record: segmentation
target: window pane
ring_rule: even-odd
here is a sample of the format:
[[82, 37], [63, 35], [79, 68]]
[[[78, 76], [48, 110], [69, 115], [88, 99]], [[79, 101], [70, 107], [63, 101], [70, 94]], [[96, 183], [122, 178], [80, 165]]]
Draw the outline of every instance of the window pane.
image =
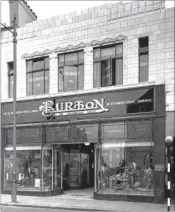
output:
[[44, 59], [41, 60], [33, 61], [33, 71], [40, 70], [44, 70]]
[[39, 72], [33, 73], [33, 94], [36, 95], [40, 94], [44, 94], [44, 71]]
[[32, 71], [32, 67], [33, 61], [31, 60], [26, 62], [27, 66], [27, 72], [31, 72]]
[[148, 45], [149, 42], [148, 37], [142, 37], [144, 38], [139, 38], [139, 53], [149, 52], [148, 51], [148, 47], [149, 43]]
[[9, 98], [12, 98], [13, 96], [13, 75], [10, 75], [9, 78]]
[[9, 62], [8, 65], [8, 72], [9, 76], [11, 74], [13, 74], [13, 62]]
[[143, 82], [148, 81], [148, 54], [143, 54], [145, 55], [140, 55], [139, 68], [139, 82]]
[[79, 67], [78, 65], [78, 89], [80, 90], [84, 89], [84, 65], [80, 65]]
[[48, 70], [50, 67], [50, 63], [49, 65], [50, 61], [49, 57], [48, 57], [44, 59], [45, 65], [45, 70]]
[[116, 59], [116, 74], [115, 72], [116, 76], [116, 85], [123, 84], [123, 59]]
[[84, 51], [82, 51], [78, 53], [78, 56], [79, 64], [83, 64], [82, 63], [84, 64]]
[[64, 66], [64, 91], [78, 90], [77, 89], [77, 67], [75, 66]]
[[[41, 150], [17, 150], [16, 155], [16, 167], [17, 179], [18, 183], [17, 184], [17, 190], [20, 191], [24, 191], [28, 190], [39, 191], [41, 190], [40, 184], [42, 172], [41, 165]], [[13, 151], [4, 151], [4, 188], [7, 189], [11, 189], [11, 185], [13, 166]]]
[[108, 86], [112, 85], [112, 61], [111, 59], [107, 59], [109, 60], [102, 61], [101, 66], [102, 66], [101, 71], [102, 69], [101, 77], [102, 75], [102, 87], [104, 86]]
[[28, 96], [32, 95], [32, 81], [33, 83], [32, 77], [32, 73], [28, 73], [27, 76], [27, 94]]
[[119, 45], [117, 45], [116, 48], [116, 57], [122, 57], [123, 55], [123, 45], [121, 44]]
[[109, 48], [105, 48], [101, 49], [101, 60], [109, 59], [110, 58], [115, 58], [115, 47], [111, 47]]
[[45, 71], [45, 93], [49, 93], [49, 71]]
[[58, 58], [58, 66], [60, 67], [64, 66], [64, 55], [59, 55]]
[[94, 63], [93, 68], [94, 66], [93, 71], [93, 86], [94, 88], [101, 87], [101, 64], [99, 61], [98, 63]]
[[78, 64], [77, 58], [78, 60], [77, 55], [77, 53], [71, 53], [69, 54], [65, 54], [65, 65], [73, 65]]
[[102, 144], [101, 155], [102, 157], [101, 162], [101, 166], [98, 173], [100, 177], [100, 190], [107, 193], [126, 194], [130, 193], [140, 195], [153, 195], [154, 189], [154, 169], [153, 152], [153, 148], [150, 146], [130, 146], [123, 143], [114, 144], [109, 143], [109, 144]]
[[64, 70], [65, 69], [61, 68], [60, 67], [59, 71], [58, 75], [59, 73], [58, 80], [59, 80], [58, 87], [59, 91], [63, 91], [63, 87], [64, 75]]
[[100, 59], [100, 48], [96, 49], [94, 49], [93, 53], [94, 61], [99, 61]]

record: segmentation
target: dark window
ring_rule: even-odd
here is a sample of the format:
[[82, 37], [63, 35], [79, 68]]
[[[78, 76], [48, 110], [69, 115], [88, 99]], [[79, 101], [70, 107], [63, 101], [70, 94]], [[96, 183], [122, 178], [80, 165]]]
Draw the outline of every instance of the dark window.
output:
[[94, 87], [102, 87], [116, 85], [123, 84], [123, 44], [117, 44], [117, 45], [109, 47], [95, 48], [93, 53], [94, 57], [94, 72], [93, 70], [94, 75], [93, 80], [94, 78]]
[[8, 88], [8, 94], [9, 98], [12, 98], [13, 96], [13, 81], [14, 73], [13, 66], [13, 62], [10, 62], [6, 65], [8, 65], [8, 86], [9, 90]]
[[82, 51], [78, 52], [69, 53], [58, 55], [58, 87], [59, 91], [64, 91], [79, 90], [84, 89], [84, 52]]
[[27, 61], [27, 95], [36, 95], [49, 93], [49, 58], [47, 57], [45, 58], [43, 58], [35, 59]]
[[143, 37], [145, 38], [139, 38], [139, 82], [144, 82], [148, 81], [148, 66], [149, 62], [148, 53], [148, 44], [149, 42], [148, 37]]

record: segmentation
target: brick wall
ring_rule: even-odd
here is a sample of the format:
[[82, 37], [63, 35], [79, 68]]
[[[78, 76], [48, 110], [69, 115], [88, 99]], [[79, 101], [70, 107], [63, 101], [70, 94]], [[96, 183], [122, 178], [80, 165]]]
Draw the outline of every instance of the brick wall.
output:
[[[95, 44], [102, 41], [107, 38], [115, 40], [115, 38], [122, 38], [124, 53], [124, 65], [123, 82], [124, 86], [134, 85], [138, 84], [138, 37], [149, 36], [149, 81], [157, 83], [166, 83], [166, 111], [174, 111], [174, 17], [173, 8], [165, 9], [165, 1], [133, 1], [135, 2], [107, 4], [83, 10], [79, 12], [75, 12], [52, 18], [38, 21], [28, 24], [23, 27], [18, 29], [17, 70], [17, 97], [21, 98], [26, 96], [26, 68], [25, 59], [32, 58], [48, 54], [50, 58], [50, 94], [57, 93], [58, 87], [57, 58], [57, 53], [70, 49], [84, 49], [85, 55], [85, 59], [84, 64], [85, 68], [84, 79], [84, 89], [87, 90], [93, 89], [93, 53], [92, 49]], [[2, 63], [1, 65], [3, 78], [1, 83], [2, 93], [2, 97], [4, 100], [8, 98], [8, 89], [7, 62], [12, 61], [12, 38], [9, 32], [2, 33]]]

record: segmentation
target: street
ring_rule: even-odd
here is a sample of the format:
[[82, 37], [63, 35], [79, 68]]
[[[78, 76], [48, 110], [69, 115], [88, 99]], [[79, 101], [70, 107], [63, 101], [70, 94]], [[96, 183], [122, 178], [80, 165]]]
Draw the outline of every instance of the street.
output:
[[[69, 210], [65, 209], [67, 210], [63, 209], [53, 209], [37, 208], [21, 207], [16, 207], [4, 206], [0, 208], [1, 209], [0, 212], [34, 212], [32, 211], [39, 212], [73, 212], [71, 211], [78, 212], [83, 212], [87, 211], [87, 209], [85, 210]], [[100, 212], [105, 212], [103, 211], [97, 211]], [[125, 211], [121, 211], [119, 212], [123, 212]], [[108, 212], [110, 212], [109, 210]]]

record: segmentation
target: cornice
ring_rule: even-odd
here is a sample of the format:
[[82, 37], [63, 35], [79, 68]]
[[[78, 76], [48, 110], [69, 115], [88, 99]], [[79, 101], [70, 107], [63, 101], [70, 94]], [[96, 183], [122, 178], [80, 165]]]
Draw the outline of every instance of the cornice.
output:
[[89, 46], [94, 47], [102, 46], [107, 45], [114, 44], [124, 40], [127, 39], [127, 36], [123, 35], [120, 35], [115, 38], [108, 38], [108, 37], [102, 40], [103, 41], [94, 40], [88, 43], [84, 43], [82, 42], [77, 45], [69, 45], [65, 47], [58, 47], [52, 50], [48, 49], [45, 50], [41, 52], [37, 51], [31, 54], [25, 53], [23, 56], [22, 54], [22, 59], [31, 59], [33, 58], [47, 56], [52, 53], [56, 53], [56, 54], [69, 52], [74, 51], [81, 50]]

